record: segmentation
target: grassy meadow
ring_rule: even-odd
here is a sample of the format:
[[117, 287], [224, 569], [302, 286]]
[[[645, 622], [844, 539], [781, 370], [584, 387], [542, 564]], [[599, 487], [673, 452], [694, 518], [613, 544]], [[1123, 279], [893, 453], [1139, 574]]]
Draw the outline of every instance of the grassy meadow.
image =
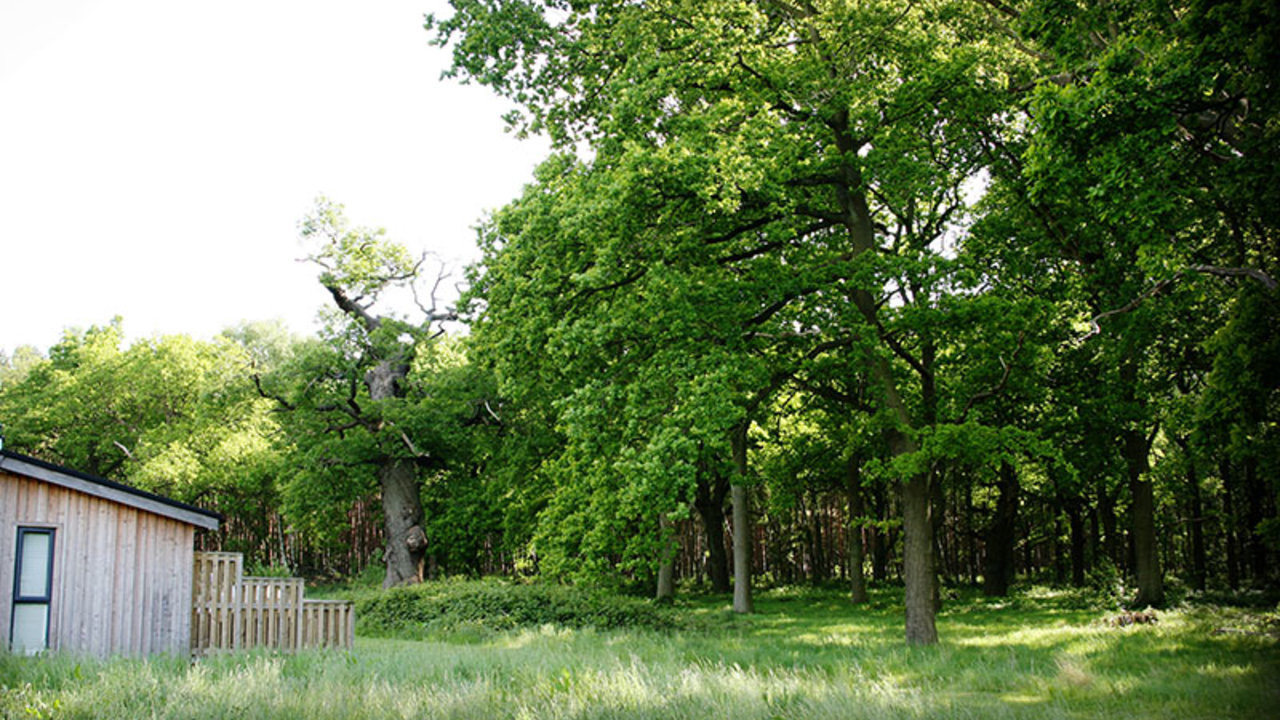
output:
[[782, 589], [760, 593], [756, 616], [733, 616], [726, 597], [698, 597], [660, 610], [665, 627], [572, 627], [573, 623], [531, 625], [453, 616], [391, 631], [383, 625], [358, 637], [353, 652], [249, 653], [222, 655], [192, 662], [185, 658], [95, 660], [62, 656], [27, 658], [0, 655], [0, 718], [370, 718], [788, 718], [1264, 718], [1280, 713], [1280, 649], [1275, 612], [1196, 606], [1159, 613], [1159, 624], [1115, 627], [1105, 621], [1117, 614], [1072, 594], [1034, 588], [996, 603], [968, 593], [950, 601], [939, 618], [940, 645], [909, 649], [902, 640], [900, 590], [876, 590], [869, 605], [853, 608], [837, 590]]

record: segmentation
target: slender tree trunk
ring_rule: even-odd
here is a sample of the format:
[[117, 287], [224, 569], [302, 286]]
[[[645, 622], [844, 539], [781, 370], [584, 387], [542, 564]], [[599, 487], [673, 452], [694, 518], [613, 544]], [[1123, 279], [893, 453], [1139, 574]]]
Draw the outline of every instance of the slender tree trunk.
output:
[[1182, 452], [1186, 466], [1186, 479], [1187, 483], [1191, 555], [1191, 580], [1193, 589], [1203, 591], [1206, 586], [1206, 569], [1207, 561], [1204, 540], [1204, 508], [1197, 467], [1189, 442], [1184, 438], [1174, 438]]
[[1052, 549], [1055, 583], [1060, 586], [1066, 583], [1067, 561], [1063, 554], [1063, 544], [1061, 540], [1062, 533], [1061, 514], [1055, 514], [1054, 519], [1054, 523], [1055, 531], [1053, 536]]
[[987, 530], [987, 548], [983, 587], [984, 595], [990, 597], [1007, 596], [1014, 573], [1013, 568], [1017, 526], [1017, 517], [1020, 500], [1020, 485], [1016, 470], [1009, 462], [1002, 462], [998, 476], [996, 509]]
[[744, 421], [740, 426], [734, 429], [731, 438], [731, 445], [735, 469], [735, 481], [731, 486], [733, 526], [734, 586], [733, 610], [737, 613], [754, 613], [752, 593], [752, 530], [748, 488], [745, 484], [748, 475], [747, 452], [747, 437], [748, 423]]
[[933, 545], [934, 571], [932, 591], [935, 613], [942, 610], [942, 598], [941, 587], [944, 575], [948, 583], [953, 580], [947, 561], [948, 557], [945, 532], [946, 500], [942, 485], [943, 476], [935, 472], [930, 483], [930, 498], [931, 530]]
[[1244, 461], [1244, 487], [1246, 505], [1244, 509], [1246, 530], [1246, 548], [1248, 552], [1253, 585], [1257, 586], [1266, 582], [1269, 574], [1268, 552], [1265, 540], [1259, 530], [1266, 513], [1266, 489], [1257, 472], [1257, 458], [1248, 456]]
[[[937, 642], [933, 600], [934, 580], [932, 528], [930, 514], [930, 478], [926, 472], [917, 476], [901, 479], [904, 543], [904, 579], [906, 583], [906, 639], [909, 644], [932, 644]], [[838, 170], [840, 182], [833, 186], [854, 257], [866, 252], [874, 252], [876, 247], [876, 231], [868, 201], [866, 184], [855, 159], [865, 143], [852, 133], [848, 111], [842, 110], [826, 120], [837, 148], [845, 158]], [[869, 370], [884, 408], [892, 414], [897, 427], [890, 431], [890, 449], [894, 457], [916, 451], [915, 443], [906, 432], [912, 427], [911, 418], [886, 358], [878, 354], [871, 354]], [[878, 327], [879, 301], [867, 287], [856, 287], [851, 293], [851, 300], [870, 327]], [[922, 398], [927, 409], [933, 405], [932, 397]], [[931, 378], [921, 377], [927, 385]]]
[[1130, 429], [1123, 432], [1125, 458], [1132, 504], [1131, 508], [1135, 574], [1137, 579], [1138, 593], [1135, 604], [1139, 606], [1160, 606], [1164, 601], [1163, 581], [1155, 531], [1153, 482], [1143, 477], [1148, 469], [1149, 444], [1141, 431]]
[[816, 585], [829, 578], [824, 542], [825, 542], [822, 526], [822, 505], [820, 497], [816, 491], [810, 491], [809, 505], [807, 514], [809, 527], [808, 531], [810, 550], [810, 563], [811, 567], [810, 582]]
[[1238, 588], [1240, 583], [1240, 565], [1236, 532], [1237, 520], [1235, 513], [1233, 496], [1235, 483], [1235, 474], [1231, 462], [1226, 459], [1222, 459], [1219, 464], [1220, 474], [1222, 482], [1223, 520], [1224, 537], [1226, 548], [1227, 579], [1228, 587], [1234, 590]]
[[695, 507], [701, 518], [707, 543], [708, 561], [708, 571], [713, 592], [718, 593], [729, 593], [731, 588], [728, 557], [725, 540], [725, 520], [724, 503], [730, 487], [729, 483], [724, 477], [707, 478], [704, 474], [700, 474], [695, 496]]
[[1103, 487], [1099, 487], [1098, 514], [1102, 527], [1104, 552], [1116, 568], [1124, 568], [1126, 564], [1120, 551], [1121, 547], [1115, 506], [1115, 498]]
[[676, 555], [675, 538], [671, 535], [671, 521], [664, 516], [660, 520], [660, 540], [661, 554], [657, 580], [657, 586], [655, 598], [658, 602], [674, 600], [675, 590], [674, 580], [675, 572], [675, 559]]
[[[891, 543], [887, 530], [881, 525], [871, 527], [868, 532], [869, 542], [869, 551], [871, 558], [873, 580], [880, 584], [888, 580], [889, 548]], [[876, 486], [872, 488], [873, 505], [876, 519], [882, 522], [887, 520], [888, 511], [885, 491], [882, 487]]]
[[1076, 588], [1085, 586], [1086, 570], [1085, 566], [1086, 558], [1086, 542], [1085, 523], [1079, 502], [1068, 502], [1065, 507], [1069, 523], [1070, 535], [1071, 583]]
[[862, 537], [863, 518], [866, 512], [861, 484], [860, 466], [857, 456], [850, 456], [847, 467], [846, 486], [848, 514], [846, 547], [848, 556], [848, 576], [850, 581], [851, 601], [855, 603], [864, 603], [868, 601], [868, 595], [864, 570], [864, 551]]

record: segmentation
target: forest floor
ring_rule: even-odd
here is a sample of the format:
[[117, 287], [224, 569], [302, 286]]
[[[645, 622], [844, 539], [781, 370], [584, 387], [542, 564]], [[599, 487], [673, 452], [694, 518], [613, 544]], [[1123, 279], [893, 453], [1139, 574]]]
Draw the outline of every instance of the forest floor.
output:
[[902, 638], [901, 591], [875, 590], [870, 604], [854, 607], [835, 590], [781, 589], [757, 594], [757, 615], [734, 616], [724, 595], [681, 600], [669, 611], [685, 621], [675, 630], [570, 628], [551, 624], [504, 629], [460, 628], [421, 639], [358, 636], [353, 652], [316, 651], [287, 655], [258, 652], [221, 655], [194, 662], [181, 658], [95, 660], [63, 656], [23, 658], [0, 654], [0, 718], [433, 718], [1027, 718], [1274, 718], [1280, 706], [1280, 627], [1276, 611], [1189, 605], [1157, 614], [1158, 622], [1120, 625], [1121, 613], [1069, 593], [1032, 588], [995, 602], [962, 591], [939, 616], [940, 644], [928, 648], [907, 647]]

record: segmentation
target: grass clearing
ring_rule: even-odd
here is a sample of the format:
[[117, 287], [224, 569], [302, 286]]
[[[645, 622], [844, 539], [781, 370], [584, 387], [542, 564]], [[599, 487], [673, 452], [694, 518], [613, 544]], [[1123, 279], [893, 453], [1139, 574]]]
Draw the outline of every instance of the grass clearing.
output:
[[[60, 656], [37, 658], [0, 657], [0, 717], [303, 718], [310, 720], [333, 718], [843, 718], [1254, 718], [1271, 716], [1280, 701], [1280, 643], [1270, 634], [1248, 634], [1266, 614], [1232, 609], [1194, 608], [1161, 613], [1159, 624], [1118, 628], [1103, 623], [1108, 612], [1079, 606], [1066, 594], [1032, 590], [1000, 603], [965, 595], [938, 617], [942, 642], [934, 648], [909, 648], [902, 642], [900, 591], [877, 590], [870, 605], [854, 608], [837, 592], [783, 589], [759, 594], [755, 616], [741, 617], [728, 612], [728, 597], [706, 597], [680, 602], [673, 610], [684, 629], [598, 629], [544, 625], [493, 630], [462, 627], [454, 638], [437, 628], [428, 640], [359, 637], [354, 652], [244, 653], [212, 657], [193, 664], [182, 658], [92, 660]], [[1244, 631], [1214, 634], [1223, 626]]]

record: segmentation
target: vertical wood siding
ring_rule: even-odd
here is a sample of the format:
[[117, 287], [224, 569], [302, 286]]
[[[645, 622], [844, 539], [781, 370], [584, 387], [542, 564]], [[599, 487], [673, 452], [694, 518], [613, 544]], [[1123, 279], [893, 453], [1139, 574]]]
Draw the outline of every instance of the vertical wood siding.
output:
[[166, 652], [180, 655], [189, 652], [194, 528], [185, 523], [53, 485], [0, 471], [0, 639], [7, 648], [9, 641], [17, 526], [55, 527], [53, 581], [49, 636], [50, 649], [105, 656], [115, 654], [140, 655]]

